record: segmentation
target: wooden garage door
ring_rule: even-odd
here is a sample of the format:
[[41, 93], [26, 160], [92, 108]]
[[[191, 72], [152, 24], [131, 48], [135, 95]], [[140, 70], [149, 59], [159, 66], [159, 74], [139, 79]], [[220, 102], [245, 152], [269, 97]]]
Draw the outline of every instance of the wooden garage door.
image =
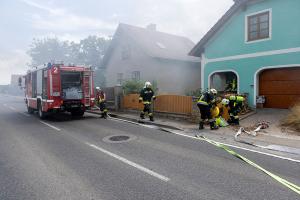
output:
[[265, 107], [270, 108], [288, 108], [294, 104], [295, 102], [300, 101], [300, 67], [293, 68], [289, 68], [273, 69], [267, 70], [262, 72], [259, 78], [259, 94], [265, 96], [266, 100]]

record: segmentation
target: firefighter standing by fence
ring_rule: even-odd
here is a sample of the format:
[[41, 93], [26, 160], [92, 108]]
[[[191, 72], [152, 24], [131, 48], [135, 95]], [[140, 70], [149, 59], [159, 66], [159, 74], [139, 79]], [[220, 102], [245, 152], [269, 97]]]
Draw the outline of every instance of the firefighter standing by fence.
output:
[[216, 121], [213, 117], [212, 119], [211, 110], [215, 105], [216, 107], [216, 100], [217, 90], [215, 89], [210, 89], [202, 94], [198, 102], [197, 101], [197, 105], [200, 111], [201, 115], [201, 119], [199, 123], [199, 129], [204, 129], [204, 126], [205, 120], [208, 120], [211, 130], [218, 129], [218, 126], [216, 125]]
[[106, 107], [106, 95], [103, 90], [102, 91], [100, 87], [96, 87], [96, 98], [97, 104], [99, 107], [101, 114], [101, 118], [105, 118], [106, 120], [107, 116], [107, 113], [108, 111]]
[[229, 124], [238, 125], [239, 125], [239, 117], [238, 115], [241, 111], [243, 106], [244, 98], [243, 96], [236, 95], [233, 95], [229, 96], [229, 104], [228, 102], [229, 110], [229, 115], [230, 117], [228, 121]]
[[144, 107], [142, 112], [141, 110], [140, 117], [141, 119], [145, 119], [145, 115], [147, 112], [150, 119], [150, 121], [154, 121], [153, 113], [151, 105], [153, 99], [154, 101], [156, 98], [154, 94], [154, 92], [151, 87], [151, 83], [149, 82], [145, 82], [145, 85], [143, 89], [141, 90], [139, 100], [140, 103], [143, 103]]

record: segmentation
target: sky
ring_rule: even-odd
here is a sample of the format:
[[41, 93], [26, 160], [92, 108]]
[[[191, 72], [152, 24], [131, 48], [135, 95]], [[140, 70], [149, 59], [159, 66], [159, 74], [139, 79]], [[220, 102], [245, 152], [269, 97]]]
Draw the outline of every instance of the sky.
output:
[[233, 0], [83, 0], [0, 0], [0, 85], [9, 84], [11, 74], [24, 74], [28, 69], [27, 64], [30, 63], [30, 58], [26, 53], [30, 47], [33, 38], [56, 37], [62, 40], [68, 40], [77, 42], [89, 35], [94, 35], [108, 37], [113, 35], [119, 23], [125, 23], [142, 27], [146, 27], [150, 23], [156, 24], [158, 31], [174, 34], [187, 37], [196, 43], [201, 39], [204, 35], [233, 4]]

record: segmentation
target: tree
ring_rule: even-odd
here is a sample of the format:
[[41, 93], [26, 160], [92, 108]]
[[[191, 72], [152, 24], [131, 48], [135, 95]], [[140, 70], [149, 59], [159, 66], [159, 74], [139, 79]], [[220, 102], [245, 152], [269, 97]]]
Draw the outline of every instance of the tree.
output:
[[101, 86], [105, 86], [105, 70], [102, 64], [102, 60], [107, 49], [110, 43], [111, 39], [104, 38], [95, 36], [89, 36], [78, 43], [67, 41], [61, 41], [57, 38], [34, 39], [27, 53], [31, 56], [32, 61], [30, 65], [31, 67], [35, 67], [52, 61], [58, 62], [62, 61], [66, 64], [70, 64], [90, 66], [95, 72], [95, 84]]
[[106, 81], [105, 76], [105, 69], [102, 64], [102, 61], [105, 54], [107, 50], [111, 40], [110, 39], [100, 38], [96, 36], [89, 36], [88, 38], [81, 40], [78, 46], [77, 53], [78, 51], [77, 62], [75, 63], [79, 63], [90, 66], [95, 70], [95, 85], [103, 87], [104, 86]]
[[68, 54], [69, 46], [67, 41], [63, 42], [59, 41], [58, 38], [46, 38], [42, 39], [33, 39], [33, 43], [32, 43], [28, 52], [28, 53], [31, 57], [32, 61], [30, 65], [31, 67], [35, 67], [51, 61], [64, 61], [69, 59]]

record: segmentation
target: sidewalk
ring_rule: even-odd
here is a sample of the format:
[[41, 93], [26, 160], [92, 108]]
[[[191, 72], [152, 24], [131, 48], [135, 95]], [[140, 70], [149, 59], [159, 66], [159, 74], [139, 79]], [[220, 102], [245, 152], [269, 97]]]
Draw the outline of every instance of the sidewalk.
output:
[[[270, 127], [259, 132], [256, 137], [243, 134], [239, 137], [243, 144], [234, 140], [234, 137], [239, 127], [223, 127], [218, 130], [210, 130], [208, 125], [204, 130], [198, 130], [198, 124], [189, 122], [182, 120], [174, 120], [160, 117], [156, 117], [154, 122], [149, 121], [149, 119], [146, 119], [141, 122], [150, 125], [154, 125], [159, 127], [168, 129], [176, 131], [190, 136], [194, 136], [197, 134], [201, 134], [220, 142], [224, 142], [229, 143], [234, 145], [237, 144], [245, 146], [244, 142], [251, 144], [254, 146], [259, 147], [266, 149], [274, 150], [282, 152], [286, 152], [295, 154], [300, 155], [300, 136], [292, 135], [290, 131], [285, 130], [280, 127], [280, 119], [285, 116], [288, 112], [288, 110], [263, 109], [251, 114], [245, 118], [241, 117], [241, 126], [248, 128], [254, 126], [257, 122], [262, 120], [270, 122]], [[139, 122], [140, 120], [138, 112], [110, 112], [110, 115], [113, 117], [130, 121], [135, 122]], [[95, 114], [99, 114], [99, 111], [90, 111]]]

